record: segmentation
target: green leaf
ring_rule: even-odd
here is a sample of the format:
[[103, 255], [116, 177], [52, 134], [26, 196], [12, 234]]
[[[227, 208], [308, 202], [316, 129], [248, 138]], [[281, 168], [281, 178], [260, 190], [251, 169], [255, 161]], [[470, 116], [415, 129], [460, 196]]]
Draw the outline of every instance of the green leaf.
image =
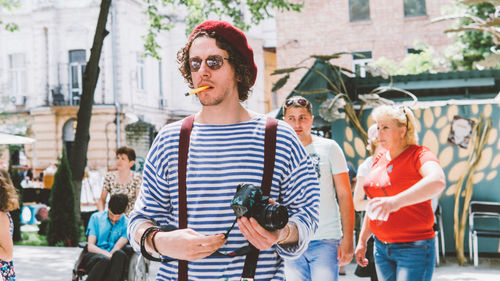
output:
[[339, 52], [329, 55], [312, 55], [309, 57], [316, 59], [318, 59], [329, 62], [328, 61], [333, 59], [337, 59], [344, 55], [348, 54], [352, 54], [349, 52]]
[[498, 5], [500, 5], [500, 0], [460, 0], [463, 4], [470, 5], [478, 4], [486, 2], [488, 2], [495, 6]]
[[315, 94], [330, 93], [334, 93], [331, 90], [327, 89], [319, 89], [315, 90], [304, 91], [300, 90], [294, 90], [292, 91], [300, 95], [310, 95]]
[[290, 73], [296, 71], [298, 69], [305, 68], [303, 67], [289, 67], [291, 68], [286, 68], [278, 69], [272, 72], [271, 75], [277, 75], [281, 74]]
[[7, 23], [5, 26], [5, 28], [6, 30], [11, 32], [15, 31], [19, 29], [18, 25], [14, 23]]
[[[276, 10], [279, 12], [288, 11], [294, 11], [298, 12], [304, 5], [304, 3], [294, 3], [296, 0], [189, 0], [141, 0], [146, 4], [147, 8], [145, 13], [148, 19], [148, 35], [144, 37], [146, 54], [158, 58], [158, 51], [159, 45], [156, 39], [160, 32], [169, 30], [178, 22], [186, 23], [186, 35], [189, 35], [194, 28], [196, 26], [208, 18], [228, 20], [233, 22], [235, 26], [243, 30], [248, 30], [251, 26], [245, 22], [245, 17], [250, 17], [252, 25], [256, 25], [263, 20], [272, 17]], [[179, 16], [179, 10], [187, 12], [185, 16]], [[247, 13], [248, 9], [249, 15]]]
[[276, 83], [274, 83], [271, 91], [274, 92], [275, 92], [283, 87], [286, 83], [290, 77], [290, 75], [288, 74], [278, 80]]

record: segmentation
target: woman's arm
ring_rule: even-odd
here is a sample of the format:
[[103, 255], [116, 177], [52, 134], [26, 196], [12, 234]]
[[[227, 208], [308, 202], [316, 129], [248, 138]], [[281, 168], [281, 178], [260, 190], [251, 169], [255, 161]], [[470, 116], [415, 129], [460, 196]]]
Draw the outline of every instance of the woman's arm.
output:
[[365, 199], [365, 194], [363, 188], [363, 182], [365, 177], [363, 176], [358, 176], [357, 179], [354, 192], [353, 198], [354, 206], [355, 210], [359, 212], [361, 211], [365, 211], [366, 209], [366, 205], [368, 204], [369, 200]]
[[97, 202], [97, 207], [98, 211], [103, 211], [105, 208], [105, 204], [108, 193], [109, 192], [105, 189], [103, 189], [101, 193], [101, 195], [98, 201]]
[[415, 184], [410, 188], [402, 192], [395, 196], [400, 205], [398, 209], [402, 207], [411, 205], [419, 203], [428, 200], [437, 195], [444, 189], [446, 185], [444, 172], [441, 167], [437, 162], [433, 161], [426, 161], [422, 166], [419, 171], [423, 178]]
[[10, 234], [10, 220], [8, 216], [5, 212], [1, 211], [0, 212], [0, 259], [6, 261], [10, 261], [12, 260], [13, 252], [13, 243], [12, 238]]
[[419, 171], [423, 178], [406, 190], [394, 196], [388, 197], [378, 197], [371, 200], [369, 204], [373, 207], [373, 213], [378, 213], [380, 217], [387, 217], [390, 213], [398, 210], [403, 207], [416, 204], [430, 199], [441, 192], [445, 187], [445, 176], [443, 170], [437, 162], [433, 161], [427, 161], [422, 166]]
[[368, 215], [364, 217], [364, 218], [362, 227], [360, 233], [358, 243], [355, 250], [355, 256], [356, 260], [359, 265], [364, 267], [368, 265], [368, 261], [366, 258], [366, 252], [367, 242], [369, 238], [372, 234], [371, 230], [369, 227]]

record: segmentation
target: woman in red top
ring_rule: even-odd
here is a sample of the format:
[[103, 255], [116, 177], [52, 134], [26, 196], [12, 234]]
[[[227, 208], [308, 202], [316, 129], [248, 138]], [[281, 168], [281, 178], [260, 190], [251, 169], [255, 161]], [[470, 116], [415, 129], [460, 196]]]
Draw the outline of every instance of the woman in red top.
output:
[[357, 262], [362, 266], [366, 266], [368, 262], [365, 257], [366, 243], [372, 232], [375, 237], [375, 245], [374, 254], [377, 273], [380, 280], [431, 280], [435, 261], [435, 247], [433, 226], [434, 218], [430, 199], [441, 192], [445, 186], [445, 178], [444, 173], [435, 155], [426, 147], [417, 145], [418, 138], [416, 133], [415, 118], [412, 112], [406, 107], [382, 106], [373, 110], [372, 117], [377, 123], [380, 144], [387, 150], [376, 156], [374, 163], [363, 184], [366, 195], [370, 198], [355, 254]]

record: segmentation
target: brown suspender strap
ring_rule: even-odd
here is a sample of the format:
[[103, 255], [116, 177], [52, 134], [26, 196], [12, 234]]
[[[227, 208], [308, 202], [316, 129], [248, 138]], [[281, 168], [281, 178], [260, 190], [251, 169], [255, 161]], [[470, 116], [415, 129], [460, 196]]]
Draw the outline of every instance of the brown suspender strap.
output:
[[[181, 128], [179, 139], [178, 172], [178, 189], [179, 211], [179, 229], [187, 228], [187, 212], [186, 189], [186, 176], [188, 152], [189, 150], [190, 136], [194, 121], [194, 114], [184, 119]], [[264, 166], [262, 183], [261, 187], [263, 195], [268, 196], [270, 193], [274, 169], [276, 141], [277, 127], [278, 123], [276, 119], [268, 117], [266, 123], [266, 127], [264, 145]], [[259, 254], [259, 250], [252, 245], [246, 257], [242, 276], [242, 280], [253, 280], [255, 273]], [[188, 281], [188, 261], [178, 260], [178, 281]]]
[[[265, 138], [264, 145], [264, 164], [263, 177], [261, 187], [262, 192], [264, 196], [269, 196], [272, 184], [272, 180], [274, 172], [274, 167], [276, 147], [276, 143], [277, 125], [278, 123], [276, 119], [268, 117], [266, 124]], [[246, 257], [241, 280], [253, 280], [256, 270], [259, 255], [260, 251], [252, 245], [250, 245], [250, 250]]]
[[269, 196], [272, 184], [272, 180], [274, 172], [275, 157], [276, 149], [276, 143], [277, 125], [278, 123], [276, 119], [268, 117], [266, 124], [266, 128], [264, 146], [264, 166], [263, 177], [261, 186], [262, 192], [264, 196]]
[[[187, 212], [186, 189], [186, 176], [187, 162], [190, 140], [190, 136], [194, 121], [194, 115], [192, 115], [186, 118], [185, 118], [182, 124], [179, 139], [178, 171], [178, 202], [179, 208], [179, 229], [183, 229], [187, 228]], [[178, 281], [188, 281], [188, 262], [183, 260], [178, 260]]]

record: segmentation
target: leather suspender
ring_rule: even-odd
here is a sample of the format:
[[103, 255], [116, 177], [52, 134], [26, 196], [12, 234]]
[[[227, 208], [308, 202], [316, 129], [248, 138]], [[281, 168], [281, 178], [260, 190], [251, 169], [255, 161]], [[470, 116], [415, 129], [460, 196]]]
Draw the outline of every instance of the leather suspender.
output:
[[[264, 146], [264, 166], [263, 177], [261, 185], [261, 189], [264, 196], [269, 196], [271, 188], [274, 169], [276, 141], [277, 120], [269, 117], [266, 123], [266, 128]], [[241, 280], [243, 281], [248, 280], [253, 280], [256, 271], [257, 263], [260, 251], [252, 245], [250, 245], [250, 250], [246, 257]]]
[[[183, 229], [187, 228], [187, 213], [186, 190], [186, 175], [188, 152], [189, 150], [190, 136], [194, 121], [194, 115], [191, 115], [183, 120], [179, 140], [178, 170], [178, 189], [179, 211], [179, 229]], [[187, 261], [183, 260], [178, 260], [178, 281], [188, 281], [188, 265]]]
[[[188, 152], [189, 150], [190, 136], [194, 121], [194, 114], [184, 119], [181, 128], [179, 140], [178, 173], [179, 229], [187, 228], [187, 213], [186, 190], [186, 175]], [[265, 138], [264, 143], [264, 164], [263, 177], [261, 186], [262, 194], [267, 197], [270, 193], [274, 169], [277, 126], [278, 123], [276, 119], [268, 117], [266, 124]], [[241, 280], [253, 280], [255, 273], [259, 254], [259, 250], [250, 244], [251, 248], [246, 257], [242, 276]], [[188, 281], [188, 265], [187, 261], [179, 260], [178, 271], [178, 281]]]
[[277, 125], [278, 123], [276, 119], [268, 117], [266, 124], [265, 140], [264, 145], [264, 166], [263, 177], [261, 187], [264, 196], [269, 196], [272, 184], [272, 180], [274, 171], [275, 158], [276, 148], [276, 143]]

